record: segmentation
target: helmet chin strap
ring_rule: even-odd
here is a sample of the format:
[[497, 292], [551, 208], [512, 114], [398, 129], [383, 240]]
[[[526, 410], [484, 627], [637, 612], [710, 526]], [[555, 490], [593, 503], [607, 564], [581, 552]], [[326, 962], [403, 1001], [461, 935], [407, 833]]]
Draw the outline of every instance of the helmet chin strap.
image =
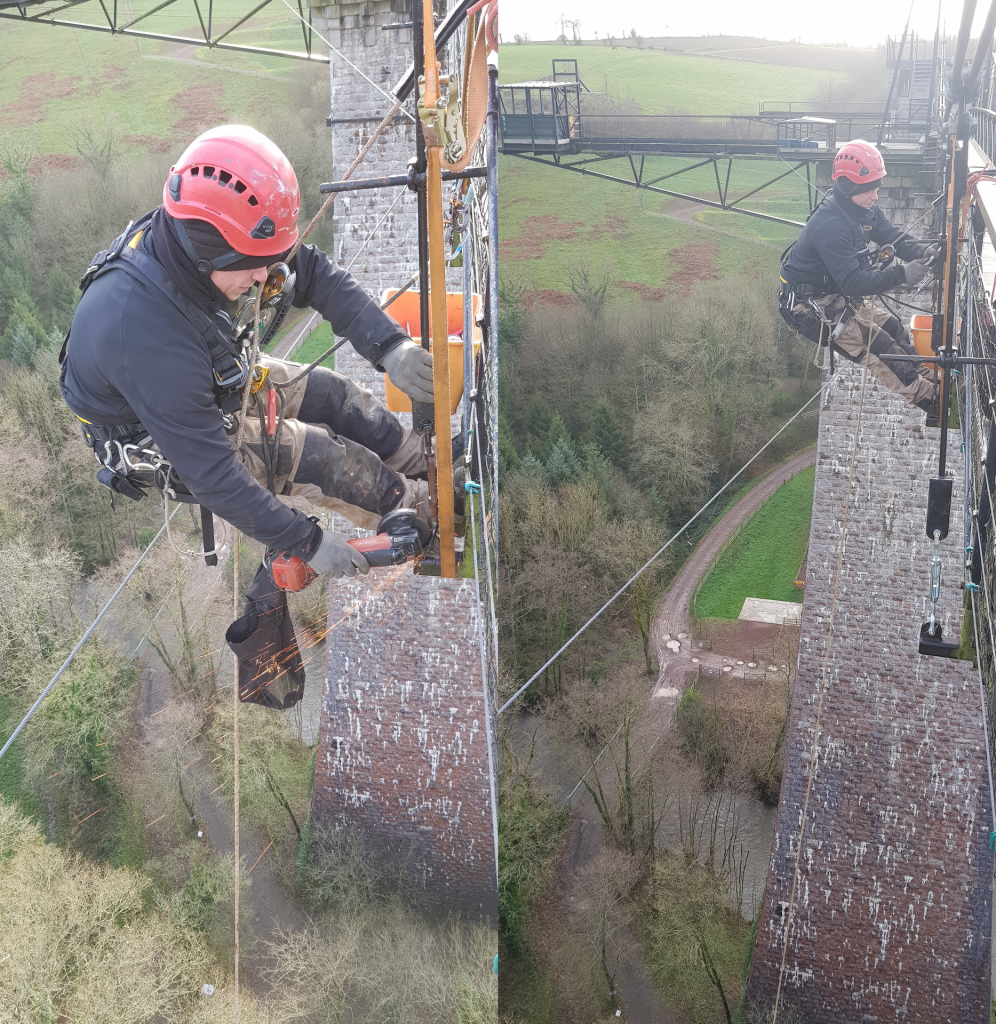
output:
[[199, 257], [189, 237], [182, 219], [175, 217], [171, 218], [184, 251], [202, 275], [209, 277], [213, 271], [222, 269], [244, 258], [244, 255], [232, 250], [212, 260], [207, 260]]

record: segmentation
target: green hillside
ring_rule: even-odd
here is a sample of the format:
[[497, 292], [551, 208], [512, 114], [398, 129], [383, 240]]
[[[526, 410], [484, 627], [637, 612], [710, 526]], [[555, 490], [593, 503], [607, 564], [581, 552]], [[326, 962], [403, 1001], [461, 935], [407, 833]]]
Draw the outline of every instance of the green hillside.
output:
[[500, 79], [503, 84], [550, 77], [552, 59], [578, 59], [581, 78], [589, 89], [636, 102], [643, 113], [691, 112], [698, 114], [757, 114], [760, 100], [806, 100], [827, 76], [827, 70], [740, 61], [731, 61], [687, 54], [592, 45], [579, 47], [550, 44], [528, 44], [501, 47]]
[[[297, 63], [287, 60], [93, 32], [0, 20], [0, 158], [11, 151], [38, 157], [74, 152], [81, 131], [122, 138], [126, 144], [156, 152], [169, 137], [190, 138], [202, 124], [228, 119], [260, 120], [260, 115], [287, 101], [286, 81]], [[267, 28], [258, 25], [236, 30], [228, 41], [301, 50], [302, 35], [289, 15], [272, 18]], [[194, 36], [199, 30], [194, 7], [176, 6], [143, 20], [140, 28]], [[247, 12], [237, 0], [223, 0], [214, 4], [215, 24], [225, 26]]]
[[[741, 214], [707, 209], [696, 204], [512, 157], [500, 158], [502, 274], [539, 289], [565, 290], [567, 266], [585, 261], [599, 279], [608, 279], [612, 296], [654, 301], [696, 279], [725, 276], [731, 273], [774, 274], [779, 254], [798, 234], [795, 228]], [[600, 90], [649, 114], [686, 109], [698, 113], [756, 113], [762, 99], [805, 100], [827, 73], [823, 70], [724, 60], [663, 52], [604, 46], [510, 45], [502, 49], [501, 81], [508, 83], [549, 77], [553, 58], [577, 58], [581, 77], [593, 90]], [[801, 222], [809, 211], [804, 177], [791, 174], [746, 202], [748, 208]], [[788, 168], [786, 164], [768, 160], [736, 160], [733, 165], [728, 197], [746, 194]], [[714, 167], [708, 165], [661, 183], [675, 192], [717, 199]], [[660, 177], [699, 162], [695, 159], [647, 158], [644, 179]], [[600, 162], [595, 169], [602, 174], [631, 178], [627, 159]]]

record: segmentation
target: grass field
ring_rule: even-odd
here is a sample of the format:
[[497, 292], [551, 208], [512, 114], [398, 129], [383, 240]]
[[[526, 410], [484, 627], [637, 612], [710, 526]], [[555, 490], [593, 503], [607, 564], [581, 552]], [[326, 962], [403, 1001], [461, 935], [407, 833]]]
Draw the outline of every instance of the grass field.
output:
[[550, 78], [552, 59], [577, 59], [581, 79], [592, 91], [608, 93], [612, 99], [628, 100], [637, 104], [641, 112], [651, 114], [690, 112], [697, 114], [756, 114], [761, 100], [807, 100], [829, 73], [822, 69], [720, 60], [686, 54], [603, 46], [566, 46], [551, 44], [502, 46], [500, 76], [502, 84]]
[[809, 468], [786, 483], [748, 520], [722, 553], [698, 592], [693, 609], [698, 618], [737, 619], [746, 597], [802, 602], [802, 591], [792, 585], [804, 557], [808, 541], [812, 511], [815, 468]]
[[[171, 136], [191, 136], [203, 120], [253, 120], [261, 112], [287, 100], [286, 80], [297, 62], [280, 59], [93, 32], [0, 21], [0, 159], [10, 152], [42, 157], [74, 152], [74, 136], [87, 129], [99, 138], [117, 135], [141, 150]], [[229, 36], [227, 41], [301, 50], [302, 36], [290, 12], [283, 8], [286, 18], [275, 9], [270, 20], [255, 19]], [[192, 36], [199, 31], [193, 5], [178, 5], [145, 19], [140, 28]], [[215, 0], [215, 25], [226, 26], [247, 12], [239, 0]]]
[[[796, 237], [797, 229], [740, 214], [696, 207], [692, 203], [512, 157], [499, 158], [501, 260], [503, 277], [541, 289], [566, 291], [566, 270], [572, 263], [587, 262], [597, 279], [608, 279], [612, 297], [659, 301], [667, 291], [686, 286], [691, 280], [734, 273], [774, 275], [781, 251]], [[504, 83], [549, 77], [553, 58], [578, 58], [581, 77], [592, 88], [635, 103], [647, 114], [687, 109], [696, 113], [756, 113], [761, 99], [806, 100], [827, 75], [826, 70], [713, 59], [682, 54], [622, 48], [533, 44], [503, 47], [501, 77]], [[800, 175], [790, 175], [746, 202], [749, 208], [803, 222], [808, 211], [806, 183]], [[788, 168], [786, 164], [769, 160], [736, 160], [733, 165], [728, 197], [742, 196]], [[674, 191], [716, 199], [714, 167], [708, 165], [661, 183]], [[655, 178], [699, 162], [693, 159], [654, 157], [646, 160], [644, 179]], [[603, 174], [631, 177], [627, 159], [599, 163], [596, 169]]]

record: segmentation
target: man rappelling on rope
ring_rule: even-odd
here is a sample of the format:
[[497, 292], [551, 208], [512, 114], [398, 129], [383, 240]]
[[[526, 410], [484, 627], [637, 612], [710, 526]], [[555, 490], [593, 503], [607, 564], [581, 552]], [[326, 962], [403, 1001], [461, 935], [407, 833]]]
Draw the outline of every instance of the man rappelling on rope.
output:
[[[293, 168], [275, 143], [250, 127], [228, 125], [208, 131], [192, 142], [168, 174], [162, 205], [132, 226], [105, 252], [95, 257], [81, 284], [82, 294], [65, 348], [60, 383], [63, 394], [103, 467], [97, 476], [114, 491], [137, 498], [151, 478], [168, 495], [186, 495], [262, 544], [304, 559], [315, 571], [336, 577], [368, 571], [367, 559], [341, 535], [328, 531], [277, 498], [298, 494], [371, 530], [386, 513], [405, 506], [428, 520], [429, 495], [422, 441], [369, 393], [341, 375], [320, 366], [286, 388], [274, 388], [301, 374], [301, 365], [261, 356], [243, 424], [240, 412], [252, 370], [232, 321], [232, 304], [253, 286], [267, 280], [267, 267], [286, 259], [298, 238], [299, 188]], [[432, 356], [410, 338], [346, 272], [335, 267], [324, 253], [309, 244], [296, 251], [282, 282], [294, 305], [316, 309], [361, 354], [415, 401], [433, 401]]]
[[[867, 357], [867, 368], [881, 383], [936, 419], [936, 390], [930, 371], [917, 362], [885, 362], [879, 356], [891, 354], [916, 355], [901, 320], [874, 302], [874, 297], [904, 285], [918, 285], [930, 272], [931, 263], [940, 255], [940, 245], [914, 240], [890, 222], [876, 204], [878, 189], [887, 174], [882, 157], [875, 145], [859, 140], [846, 143], [835, 156], [832, 173], [833, 187], [808, 220], [782, 265], [778, 307], [784, 320], [807, 339], [820, 345], [831, 344], [850, 360], [861, 362]], [[907, 262], [903, 265], [890, 262], [889, 250]], [[873, 254], [868, 243], [879, 247]]]

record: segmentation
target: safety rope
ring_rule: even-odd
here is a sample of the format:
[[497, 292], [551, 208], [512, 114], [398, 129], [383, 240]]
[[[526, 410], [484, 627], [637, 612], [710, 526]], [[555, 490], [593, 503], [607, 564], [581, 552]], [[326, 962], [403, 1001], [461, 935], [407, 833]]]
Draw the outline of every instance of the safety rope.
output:
[[[239, 1019], [239, 922], [240, 900], [240, 787], [239, 732], [240, 695], [239, 690], [239, 660], [237, 654], [233, 654], [233, 835], [234, 857], [234, 1017], [237, 1024]], [[240, 587], [239, 583], [240, 569], [240, 549], [241, 533], [236, 532], [233, 559], [233, 616], [237, 619], [240, 613]], [[258, 337], [258, 316], [257, 318], [257, 339]]]
[[788, 420], [779, 429], [751, 458], [747, 463], [722, 486], [621, 588], [575, 632], [573, 636], [538, 669], [497, 711], [498, 716], [505, 712], [573, 642], [585, 632], [650, 566], [666, 550], [726, 491], [823, 392], [831, 386], [844, 371], [841, 369], [825, 384]]
[[[484, 502], [482, 493], [482, 533], [485, 549], [485, 561], [488, 590], [490, 598], [488, 603], [490, 618], [496, 674], [498, 669], [498, 627], [495, 606], [496, 589], [492, 574], [492, 555], [489, 531], [484, 510]], [[483, 476], [485, 464], [482, 455], [480, 443], [480, 435], [476, 404], [472, 408], [471, 421], [474, 441], [478, 457], [478, 465]]]
[[875, 323], [872, 309], [870, 321], [862, 321], [855, 310], [855, 317], [868, 328], [868, 338], [862, 372], [861, 388], [848, 476], [833, 592], [828, 623], [826, 646], [823, 663], [806, 787], [801, 816], [789, 903], [785, 918], [783, 947], [771, 1024], [777, 1024], [778, 1014], [786, 964], [789, 938], [799, 878], [801, 854], [814, 775], [832, 643], [841, 572], [863, 414], [863, 409], [872, 341], [880, 330]]
[[[498, 866], [498, 822], [496, 772], [494, 753], [495, 739], [492, 726], [491, 705], [488, 677], [489, 677], [483, 629], [478, 628], [479, 653], [481, 660], [485, 726], [488, 760], [489, 784], [492, 815], [492, 823], [496, 873]], [[473, 556], [475, 584], [480, 595], [480, 580], [477, 551], [477, 524], [473, 490], [469, 490], [468, 494], [474, 534], [471, 545]], [[482, 503], [481, 525], [480, 532], [486, 535], [487, 529]], [[487, 603], [494, 619], [493, 592], [492, 592]]]
[[[982, 673], [981, 654], [979, 643], [975, 592], [970, 590], [973, 621], [973, 630], [980, 687], [981, 708], [983, 720], [987, 760], [987, 772], [989, 787], [991, 816], [990, 821], [991, 829], [996, 829], [996, 794], [994, 790], [992, 757], [990, 739], [988, 706], [985, 684]], [[993, 838], [989, 838], [992, 849]], [[990, 618], [990, 632], [993, 625]], [[991, 649], [996, 651], [996, 645]], [[991, 832], [992, 837], [996, 832]]]
[[[166, 530], [166, 524], [164, 524], [143, 552], [75, 646], [62, 665], [0, 749], [0, 759], [4, 755], [26, 724], [34, 715], [54, 686], [82, 648], [149, 553]], [[179, 512], [180, 508], [178, 505], [173, 515]]]

